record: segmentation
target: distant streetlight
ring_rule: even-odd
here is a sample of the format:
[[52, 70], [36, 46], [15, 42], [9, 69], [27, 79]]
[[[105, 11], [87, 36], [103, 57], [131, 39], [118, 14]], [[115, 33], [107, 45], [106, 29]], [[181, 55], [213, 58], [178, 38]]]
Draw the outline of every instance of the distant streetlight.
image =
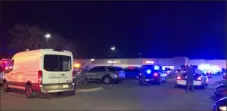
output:
[[51, 34], [47, 33], [46, 35], [45, 33], [45, 38], [47, 39], [51, 38]]
[[[112, 46], [110, 49], [112, 52], [115, 52], [115, 53], [113, 53], [113, 57], [114, 57], [116, 52], [115, 51], [116, 50], [116, 47], [115, 46]], [[115, 64], [112, 62], [112, 67]], [[113, 61], [113, 60], [112, 61]]]
[[113, 45], [110, 49], [112, 50], [110, 51], [115, 51], [116, 49], [115, 45], [114, 47]]
[[92, 62], [96, 60], [93, 58], [89, 60]]
[[46, 48], [48, 48], [48, 41], [51, 37], [51, 34], [50, 33], [46, 33], [44, 36], [46, 39]]
[[95, 62], [95, 57], [90, 59], [90, 64], [93, 64], [94, 60]]

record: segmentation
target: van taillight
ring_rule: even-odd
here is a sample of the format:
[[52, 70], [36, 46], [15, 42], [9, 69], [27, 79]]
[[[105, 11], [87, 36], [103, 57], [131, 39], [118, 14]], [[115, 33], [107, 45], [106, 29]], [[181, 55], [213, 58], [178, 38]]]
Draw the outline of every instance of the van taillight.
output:
[[38, 79], [42, 79], [42, 71], [38, 71]]
[[38, 72], [38, 83], [41, 84], [42, 84], [42, 74], [43, 74], [41, 70], [39, 71]]

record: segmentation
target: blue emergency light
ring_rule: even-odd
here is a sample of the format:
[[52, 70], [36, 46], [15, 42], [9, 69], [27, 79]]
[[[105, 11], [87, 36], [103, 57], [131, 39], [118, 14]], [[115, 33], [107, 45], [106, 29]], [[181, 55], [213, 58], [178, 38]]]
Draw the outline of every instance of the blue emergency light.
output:
[[147, 74], [151, 74], [151, 70], [149, 69], [147, 70], [146, 71]]
[[160, 67], [156, 65], [155, 67], [154, 65], [154, 70], [159, 70], [160, 68]]

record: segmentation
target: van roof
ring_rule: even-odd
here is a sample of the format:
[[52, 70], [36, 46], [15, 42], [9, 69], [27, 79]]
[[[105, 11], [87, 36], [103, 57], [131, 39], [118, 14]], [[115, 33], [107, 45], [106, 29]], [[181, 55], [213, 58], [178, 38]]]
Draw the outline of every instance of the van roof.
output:
[[[39, 49], [37, 50], [31, 50], [27, 51], [19, 52], [14, 55], [14, 57], [28, 56], [32, 56], [31, 55], [33, 56], [36, 55], [40, 56], [42, 53], [49, 52], [55, 52], [55, 50], [53, 49]], [[63, 52], [71, 54], [70, 53], [72, 52], [64, 50], [63, 51]]]

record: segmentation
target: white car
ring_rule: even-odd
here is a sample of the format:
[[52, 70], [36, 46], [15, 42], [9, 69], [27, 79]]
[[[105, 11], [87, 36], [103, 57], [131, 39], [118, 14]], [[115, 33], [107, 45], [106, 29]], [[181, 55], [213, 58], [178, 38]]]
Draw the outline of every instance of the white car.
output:
[[[208, 85], [208, 81], [209, 81], [207, 76], [203, 74], [194, 74], [195, 80], [193, 81], [193, 85], [196, 86], [198, 86], [204, 89], [206, 85], [207, 86]], [[182, 74], [182, 75], [177, 76], [176, 83], [175, 87], [182, 86], [186, 86], [186, 82], [187, 76], [186, 74]]]
[[38, 50], [34, 50], [22, 52], [15, 54], [6, 68], [3, 81], [2, 83], [3, 89], [3, 91], [7, 92], [9, 88], [10, 89], [17, 89], [25, 91], [25, 95], [29, 98], [33, 97], [38, 93], [53, 93], [72, 92], [73, 96], [74, 95], [75, 91], [75, 89], [73, 81], [73, 56], [71, 52], [63, 50], [45, 49], [42, 49]]

